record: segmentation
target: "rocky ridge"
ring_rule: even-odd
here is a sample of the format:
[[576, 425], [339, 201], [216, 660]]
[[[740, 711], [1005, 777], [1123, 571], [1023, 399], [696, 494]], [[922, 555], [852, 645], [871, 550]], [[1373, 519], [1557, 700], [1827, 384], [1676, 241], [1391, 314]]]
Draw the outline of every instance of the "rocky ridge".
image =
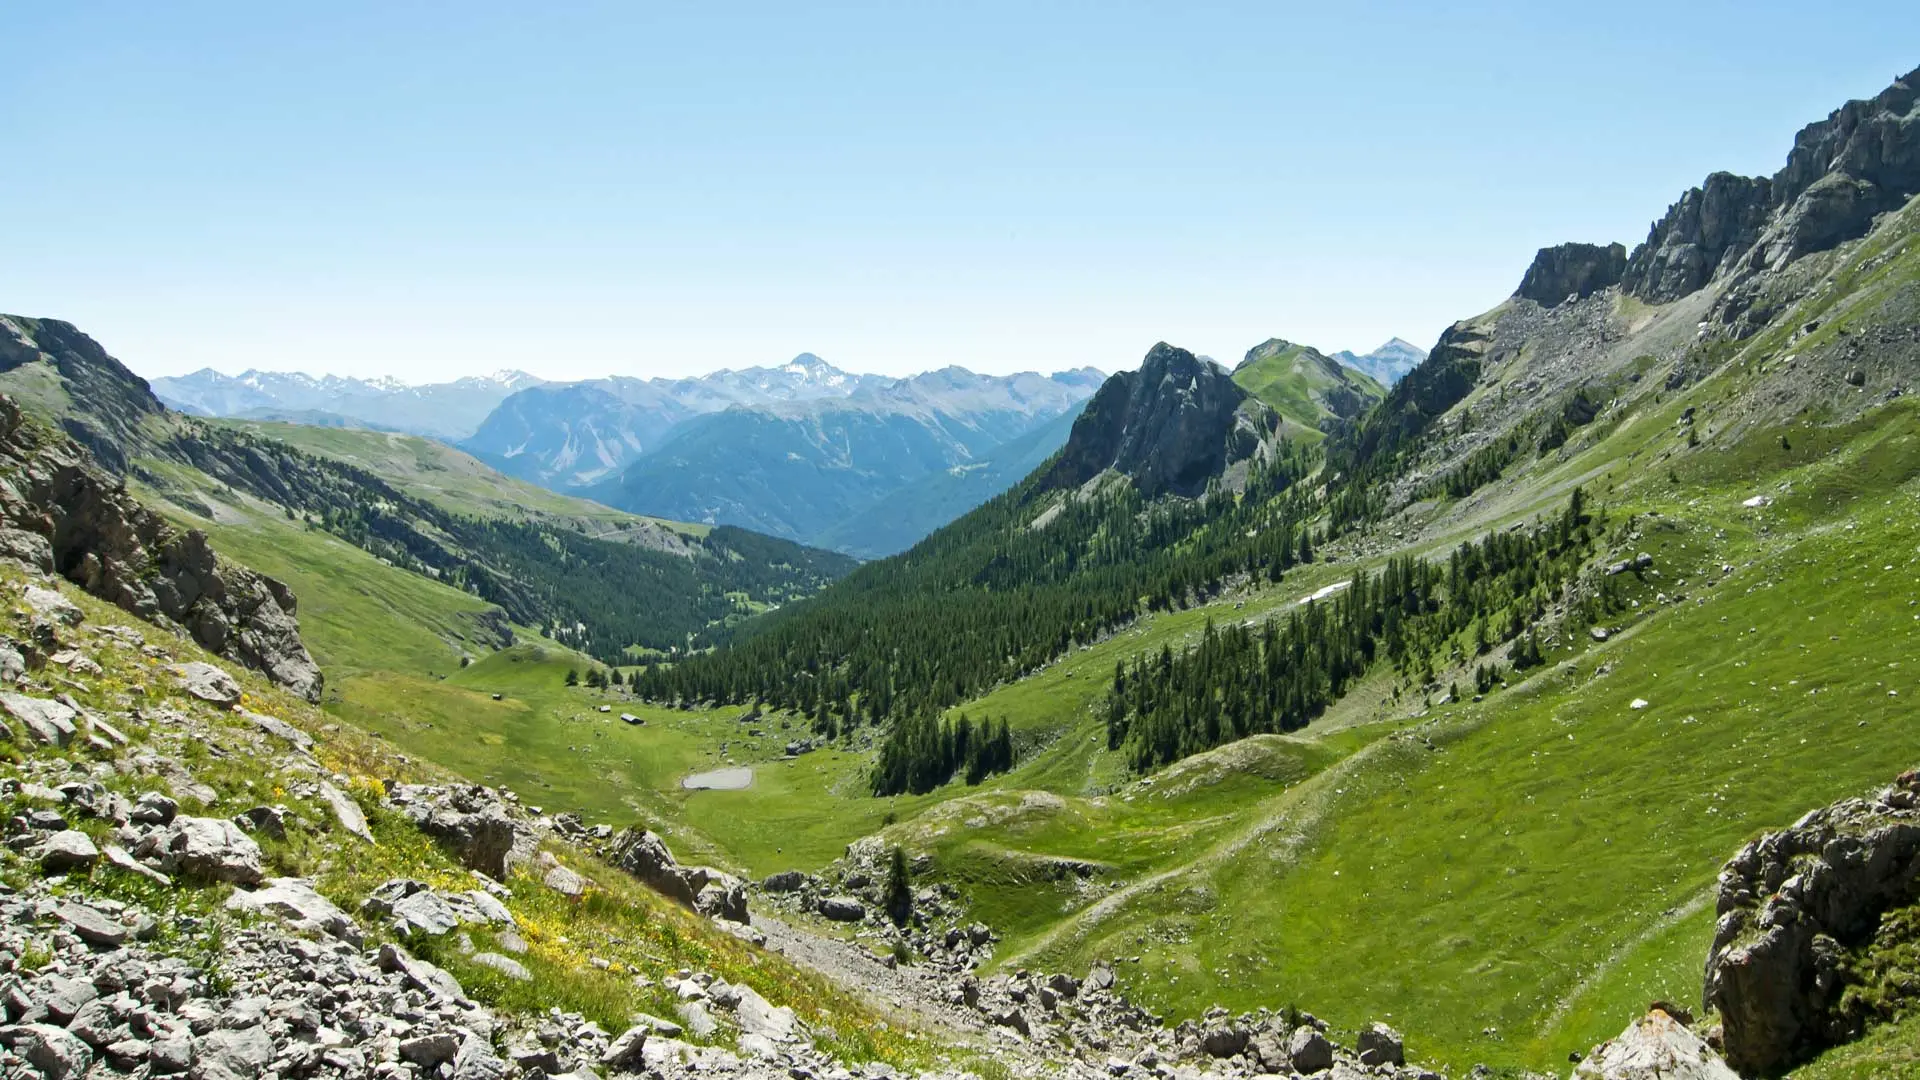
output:
[[1049, 488], [1077, 488], [1109, 470], [1128, 476], [1145, 497], [1201, 495], [1209, 481], [1252, 459], [1267, 446], [1278, 425], [1278, 414], [1240, 389], [1221, 366], [1163, 342], [1152, 347], [1139, 370], [1110, 376], [1075, 423], [1067, 443], [1041, 481]]
[[30, 423], [12, 399], [0, 394], [0, 550], [44, 572], [54, 572], [141, 618], [183, 628], [201, 647], [262, 672], [309, 701], [318, 701], [324, 678], [299, 637], [296, 599], [286, 585], [223, 558], [212, 550], [204, 533], [178, 529], [128, 495], [123, 484], [100, 469], [82, 446]]

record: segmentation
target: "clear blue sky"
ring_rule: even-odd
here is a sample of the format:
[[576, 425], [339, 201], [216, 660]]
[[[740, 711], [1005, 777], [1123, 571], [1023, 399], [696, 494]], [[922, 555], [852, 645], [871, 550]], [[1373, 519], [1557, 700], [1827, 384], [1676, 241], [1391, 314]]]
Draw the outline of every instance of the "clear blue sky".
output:
[[0, 85], [7, 163], [0, 171], [0, 310], [72, 319], [145, 375], [254, 366], [428, 380], [512, 366], [550, 377], [693, 372], [781, 360], [808, 349], [852, 370], [904, 373], [953, 362], [988, 371], [1131, 366], [1160, 338], [1230, 361], [1267, 335], [1361, 350], [1397, 333], [1427, 347], [1447, 323], [1490, 307], [1511, 291], [1536, 247], [1567, 239], [1637, 241], [1672, 199], [1714, 169], [1772, 173], [1800, 126], [1920, 65], [1920, 3], [1822, 3], [1361, 4], [888, 3], [870, 6], [339, 2], [10, 4]]

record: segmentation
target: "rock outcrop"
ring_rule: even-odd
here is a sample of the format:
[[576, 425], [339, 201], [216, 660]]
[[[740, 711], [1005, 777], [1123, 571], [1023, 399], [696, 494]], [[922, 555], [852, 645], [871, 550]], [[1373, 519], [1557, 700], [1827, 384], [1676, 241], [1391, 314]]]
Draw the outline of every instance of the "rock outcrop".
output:
[[1855, 952], [1870, 946], [1884, 912], [1920, 900], [1920, 770], [1912, 770], [1870, 799], [1849, 799], [1809, 813], [1792, 826], [1749, 843], [1722, 870], [1718, 885], [1718, 923], [1706, 966], [1703, 1002], [1719, 1014], [1728, 1063], [1745, 1073], [1772, 1073], [1828, 1045], [1856, 1037], [1863, 1022], [1843, 1001]]
[[1629, 1026], [1621, 1035], [1595, 1048], [1575, 1069], [1571, 1080], [1738, 1080], [1737, 1075], [1696, 1033], [1658, 1006]]
[[1540, 249], [1525, 274], [1515, 295], [1551, 308], [1570, 298], [1581, 299], [1620, 282], [1626, 267], [1627, 255], [1623, 245], [1616, 243], [1603, 246], [1585, 243], [1568, 243]]
[[1042, 481], [1047, 488], [1077, 488], [1109, 469], [1130, 477], [1139, 491], [1149, 498], [1165, 494], [1198, 496], [1231, 465], [1254, 457], [1277, 428], [1278, 414], [1243, 391], [1221, 366], [1163, 342], [1152, 347], [1139, 371], [1118, 373], [1106, 381], [1074, 424], [1070, 438]]
[[101, 470], [83, 446], [30, 422], [13, 399], [0, 394], [0, 553], [71, 580], [93, 594], [145, 619], [182, 626], [204, 649], [260, 671], [308, 701], [319, 701], [323, 677], [299, 636], [296, 598], [284, 584], [216, 555], [203, 532], [179, 530], [128, 494], [123, 483]]
[[1900, 78], [1873, 99], [1850, 101], [1825, 119], [1801, 129], [1785, 166], [1770, 178], [1715, 173], [1671, 206], [1628, 260], [1622, 286], [1629, 294], [1657, 304], [1676, 300], [1720, 278], [1736, 278], [1771, 269], [1866, 234], [1876, 215], [1898, 208], [1920, 190], [1920, 69]]
[[659, 835], [643, 829], [629, 828], [613, 839], [607, 853], [611, 861], [652, 888], [706, 916], [739, 924], [750, 923], [745, 882], [734, 876], [709, 867], [680, 865]]
[[446, 845], [464, 865], [502, 882], [512, 867], [532, 861], [545, 830], [493, 789], [473, 784], [435, 785], [390, 784], [387, 801], [423, 832]]

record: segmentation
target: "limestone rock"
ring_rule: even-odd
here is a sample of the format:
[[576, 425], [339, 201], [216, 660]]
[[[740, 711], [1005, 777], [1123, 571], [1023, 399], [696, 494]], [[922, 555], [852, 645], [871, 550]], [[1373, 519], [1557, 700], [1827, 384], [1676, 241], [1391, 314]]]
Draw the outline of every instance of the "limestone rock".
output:
[[75, 830], [65, 830], [52, 834], [39, 847], [39, 859], [43, 870], [48, 873], [63, 873], [88, 867], [98, 860], [100, 853], [98, 848], [86, 834]]
[[319, 798], [328, 805], [340, 827], [351, 835], [370, 843], [374, 841], [363, 811], [353, 799], [330, 783], [323, 781], [317, 785]]
[[174, 872], [197, 878], [243, 885], [258, 884], [264, 876], [261, 865], [262, 853], [255, 842], [231, 822], [223, 819], [192, 817], [178, 817], [165, 836], [162, 854], [166, 863]]
[[1292, 1068], [1297, 1072], [1311, 1074], [1331, 1068], [1334, 1061], [1334, 1047], [1324, 1034], [1312, 1027], [1304, 1026], [1294, 1031], [1288, 1042], [1287, 1052]]
[[63, 748], [69, 745], [77, 733], [75, 721], [79, 715], [75, 709], [59, 701], [34, 697], [10, 692], [0, 692], [0, 708], [20, 723], [30, 741], [39, 745]]
[[227, 708], [239, 703], [243, 692], [239, 683], [226, 671], [214, 665], [203, 662], [194, 662], [175, 666], [172, 670], [181, 689], [189, 695], [222, 708]]
[[1405, 1064], [1404, 1044], [1400, 1034], [1383, 1023], [1375, 1022], [1369, 1024], [1360, 1031], [1356, 1043], [1356, 1050], [1361, 1063], [1368, 1066], [1390, 1065], [1397, 1067]]
[[329, 900], [317, 893], [310, 882], [303, 879], [282, 877], [267, 880], [265, 887], [255, 891], [236, 890], [225, 903], [230, 910], [266, 912], [281, 918], [298, 928], [328, 935], [357, 946], [363, 941], [359, 928], [348, 915]]
[[1738, 1080], [1736, 1073], [1699, 1037], [1663, 1010], [1655, 1009], [1629, 1026], [1619, 1037], [1597, 1046], [1573, 1071], [1573, 1080]]
[[1627, 253], [1623, 245], [1615, 243], [1604, 246], [1586, 243], [1568, 243], [1540, 249], [1525, 274], [1515, 295], [1551, 308], [1570, 298], [1583, 299], [1596, 292], [1619, 283], [1626, 269]]
[[1841, 1013], [1845, 950], [1868, 942], [1885, 910], [1911, 901], [1915, 881], [1920, 879], [1920, 770], [1912, 770], [1870, 799], [1849, 799], [1809, 813], [1791, 827], [1748, 843], [1723, 869], [1718, 880], [1718, 920], [1706, 967], [1702, 1000], [1721, 1017], [1727, 1062], [1745, 1073], [1773, 1073], [1849, 1035], [1853, 1024]]
[[48, 1080], [78, 1080], [87, 1070], [92, 1061], [92, 1052], [80, 1038], [57, 1026], [39, 1023], [0, 1027], [0, 1043], [38, 1070]]

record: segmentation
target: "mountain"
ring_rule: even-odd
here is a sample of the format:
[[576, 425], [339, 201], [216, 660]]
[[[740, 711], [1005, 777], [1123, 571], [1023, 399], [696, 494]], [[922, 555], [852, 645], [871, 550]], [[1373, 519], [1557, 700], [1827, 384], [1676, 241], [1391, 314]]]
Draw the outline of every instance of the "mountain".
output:
[[541, 385], [507, 397], [461, 446], [504, 472], [555, 490], [577, 490], [608, 481], [633, 460], [658, 448], [669, 433], [687, 420], [727, 409], [845, 398], [864, 388], [886, 385], [891, 379], [843, 372], [808, 352], [782, 366], [720, 371], [700, 377], [639, 379], [620, 377]]
[[820, 533], [815, 539], [817, 545], [868, 560], [902, 552], [937, 528], [1011, 488], [1043, 464], [1064, 445], [1087, 402], [1083, 401], [1045, 424], [997, 446], [983, 458], [926, 475], [903, 486]]
[[[320, 537], [343, 541], [385, 562], [494, 606], [475, 616], [469, 637], [478, 644], [511, 641], [510, 623], [543, 629], [555, 639], [612, 663], [632, 648], [669, 651], [718, 638], [753, 611], [791, 601], [851, 569], [852, 559], [740, 530], [648, 520], [549, 493], [534, 494], [472, 459], [426, 440], [372, 432], [213, 421], [169, 411], [125, 366], [73, 326], [56, 321], [0, 315], [0, 388], [59, 424], [111, 468], [194, 528], [248, 544], [263, 530], [277, 534], [265, 547], [274, 559], [290, 548], [316, 556], [332, 549]], [[218, 527], [249, 522], [246, 537]], [[272, 437], [278, 429], [307, 448]]]
[[323, 422], [327, 426], [361, 426], [379, 430], [395, 430], [450, 440], [468, 437], [507, 396], [542, 382], [521, 371], [503, 371], [484, 376], [469, 376], [445, 383], [411, 386], [389, 377], [371, 380], [251, 370], [234, 377], [205, 368], [185, 376], [156, 378], [150, 382], [155, 396], [174, 409], [194, 415]]
[[1382, 387], [1391, 386], [1425, 358], [1426, 351], [1396, 336], [1369, 353], [1357, 355], [1346, 349], [1333, 353], [1332, 358], [1342, 364], [1365, 374]]
[[1286, 419], [1310, 432], [1320, 432], [1336, 422], [1355, 419], [1379, 400], [1384, 392], [1380, 384], [1357, 368], [1340, 362], [1313, 348], [1273, 338], [1250, 350], [1232, 373], [1235, 382], [1278, 411]]
[[[999, 448], [1041, 429], [1085, 399], [1101, 376], [1090, 370], [990, 377], [951, 367], [905, 379], [863, 384], [844, 397], [727, 409], [695, 417], [678, 426], [659, 448], [636, 459], [614, 479], [589, 490], [597, 500], [625, 509], [687, 520], [735, 524], [811, 544], [836, 534], [853, 550], [897, 549], [896, 543], [862, 537], [847, 525], [888, 497], [926, 479], [986, 464]], [[954, 498], [897, 503], [915, 508], [915, 515], [895, 522], [889, 532], [914, 539], [951, 520]], [[955, 495], [970, 488], [947, 486]]]

